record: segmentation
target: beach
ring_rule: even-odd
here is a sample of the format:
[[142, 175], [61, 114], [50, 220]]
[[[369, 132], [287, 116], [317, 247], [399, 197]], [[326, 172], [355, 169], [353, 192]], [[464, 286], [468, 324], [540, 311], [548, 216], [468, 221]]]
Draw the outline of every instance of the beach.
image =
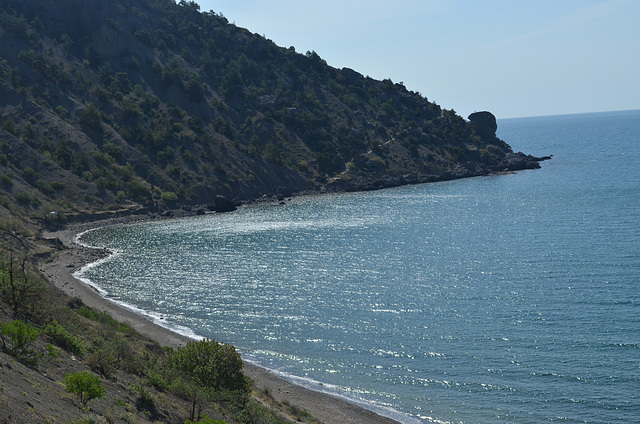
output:
[[[78, 298], [89, 307], [110, 314], [114, 319], [126, 323], [140, 333], [164, 346], [176, 348], [185, 345], [190, 339], [153, 322], [148, 318], [105, 298], [94, 288], [74, 277], [73, 273], [85, 265], [96, 261], [106, 256], [109, 252], [83, 247], [75, 242], [76, 235], [91, 228], [116, 224], [121, 221], [111, 220], [101, 222], [73, 225], [61, 230], [43, 233], [43, 237], [49, 239], [55, 238], [61, 241], [65, 248], [55, 255], [51, 261], [41, 263], [40, 270], [50, 283], [72, 298]], [[383, 424], [398, 424], [395, 420], [382, 416], [343, 399], [308, 389], [285, 380], [269, 370], [244, 361], [244, 372], [253, 382], [256, 389], [266, 391], [278, 402], [287, 402], [291, 405], [308, 412], [319, 421], [326, 424], [355, 424], [360, 423]]]

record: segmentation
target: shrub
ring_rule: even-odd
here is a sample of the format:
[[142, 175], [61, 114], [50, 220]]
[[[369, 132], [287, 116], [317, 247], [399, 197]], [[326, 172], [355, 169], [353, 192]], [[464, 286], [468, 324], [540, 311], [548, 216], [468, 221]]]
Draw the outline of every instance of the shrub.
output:
[[189, 150], [185, 150], [182, 155], [184, 159], [190, 162], [195, 162], [196, 159], [194, 154], [190, 151]]
[[150, 201], [152, 193], [147, 186], [140, 182], [135, 180], [127, 182], [126, 190], [128, 195], [133, 199], [137, 201]]
[[28, 182], [31, 184], [35, 183], [37, 179], [37, 175], [36, 171], [32, 168], [31, 167], [27, 167], [22, 171], [23, 175], [23, 178]]
[[8, 132], [13, 135], [17, 135], [17, 130], [15, 122], [12, 117], [7, 117], [9, 118], [4, 119], [0, 125], [0, 129], [2, 129]]
[[84, 127], [89, 129], [95, 132], [102, 132], [103, 129], [100, 111], [98, 109], [94, 104], [89, 104], [87, 108], [79, 112], [78, 113], [78, 120], [80, 124]]
[[213, 397], [216, 392], [224, 394], [235, 392], [241, 396], [248, 394], [249, 386], [242, 372], [243, 363], [240, 356], [232, 345], [220, 343], [213, 340], [190, 341], [186, 346], [178, 349], [174, 352], [169, 361], [174, 369], [182, 373], [185, 378], [183, 390], [192, 402], [192, 407], [190, 419], [194, 419], [196, 407], [201, 399]]
[[45, 348], [50, 358], [57, 358], [59, 355], [58, 350], [60, 349], [50, 344], [52, 343], [48, 343]]
[[105, 393], [105, 389], [99, 377], [86, 371], [82, 371], [80, 372], [66, 375], [64, 380], [66, 385], [66, 390], [71, 393], [78, 395], [81, 405], [85, 406], [88, 401], [97, 398], [104, 397]]
[[136, 406], [138, 410], [146, 411], [150, 413], [156, 412], [156, 402], [154, 397], [148, 389], [148, 388], [141, 383], [136, 383], [131, 386], [132, 391], [137, 394], [136, 401]]
[[79, 356], [82, 356], [87, 352], [82, 342], [70, 333], [56, 321], [52, 321], [54, 322], [44, 327], [44, 333], [48, 336], [59, 346]]
[[177, 202], [178, 198], [176, 194], [173, 192], [163, 192], [161, 198], [162, 196], [162, 200], [169, 202]]
[[169, 388], [170, 384], [165, 377], [162, 372], [158, 372], [154, 370], [148, 370], [146, 373], [146, 383], [158, 390], [165, 390]]
[[204, 86], [200, 80], [197, 77], [193, 76], [184, 84], [184, 89], [187, 95], [188, 99], [192, 102], [201, 102], [206, 91]]
[[36, 181], [36, 188], [38, 188], [43, 194], [50, 195], [54, 193], [54, 191], [51, 187], [50, 183], [44, 180], [40, 179]]
[[77, 310], [78, 314], [88, 319], [105, 324], [113, 328], [117, 331], [126, 333], [130, 333], [133, 331], [129, 325], [120, 322], [111, 317], [108, 313], [101, 311], [97, 311], [84, 306]]
[[175, 369], [182, 371], [202, 386], [212, 388], [216, 390], [230, 390], [245, 393], [249, 390], [242, 370], [243, 364], [240, 356], [232, 345], [217, 342], [213, 340], [205, 340], [189, 342], [185, 347], [177, 349], [171, 357], [171, 363]]
[[8, 188], [11, 188], [13, 185], [13, 181], [11, 176], [7, 174], [3, 174], [0, 178], [0, 184]]
[[97, 348], [89, 355], [88, 364], [92, 370], [100, 374], [106, 378], [110, 378], [113, 374], [116, 368], [117, 363], [116, 352], [109, 346]]
[[63, 189], [67, 186], [65, 184], [59, 181], [53, 181], [50, 183], [50, 187], [54, 190], [58, 191], [65, 190]]
[[[0, 298], [11, 307], [15, 316], [26, 313], [32, 308], [41, 295], [44, 288], [37, 276], [27, 269], [26, 257], [23, 257], [20, 264], [16, 265], [12, 254], [9, 254], [8, 262], [0, 257]], [[17, 225], [13, 230], [18, 230]]]
[[8, 323], [0, 325], [0, 341], [2, 345], [2, 350], [8, 354], [31, 363], [35, 363], [38, 356], [36, 352], [30, 348], [39, 335], [39, 331], [35, 328], [21, 320], [15, 320]]
[[67, 111], [63, 106], [59, 105], [54, 109], [56, 113], [59, 117], [63, 118], [66, 116], [67, 112]]
[[31, 197], [28, 193], [24, 192], [20, 192], [15, 195], [15, 197], [16, 201], [21, 204], [23, 205], [27, 205], [31, 203], [32, 198]]
[[144, 29], [143, 30], [139, 30], [135, 32], [134, 36], [140, 41], [148, 45], [151, 45], [151, 35], [149, 31], [150, 30]]

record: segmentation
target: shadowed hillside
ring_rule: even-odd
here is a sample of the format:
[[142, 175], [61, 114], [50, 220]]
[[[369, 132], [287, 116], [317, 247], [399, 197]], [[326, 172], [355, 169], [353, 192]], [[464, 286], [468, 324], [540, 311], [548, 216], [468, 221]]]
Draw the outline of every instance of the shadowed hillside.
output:
[[163, 0], [0, 0], [0, 214], [32, 219], [58, 220], [75, 215], [85, 217], [103, 211], [147, 208], [155, 202], [162, 210], [187, 205], [213, 205], [221, 196], [236, 203], [266, 196], [287, 196], [304, 191], [363, 190], [487, 174], [539, 166], [534, 158], [512, 152], [508, 145], [496, 137], [489, 113], [472, 123], [388, 79], [379, 82], [350, 69], [333, 69], [313, 51], [303, 55], [229, 23], [220, 13], [202, 12], [195, 2]]

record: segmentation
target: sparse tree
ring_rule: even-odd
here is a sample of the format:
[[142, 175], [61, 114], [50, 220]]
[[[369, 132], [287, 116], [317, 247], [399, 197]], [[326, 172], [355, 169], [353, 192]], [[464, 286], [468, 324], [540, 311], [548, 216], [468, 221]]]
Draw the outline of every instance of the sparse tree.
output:
[[82, 371], [80, 372], [66, 375], [65, 378], [66, 390], [71, 393], [78, 395], [81, 405], [86, 406], [87, 401], [97, 398], [104, 397], [105, 393], [105, 389], [99, 377], [86, 371]]
[[16, 269], [14, 263], [12, 254], [9, 254], [9, 262], [0, 258], [0, 298], [6, 302], [12, 309], [15, 317], [24, 312], [42, 293], [42, 286], [35, 275], [30, 275], [26, 266], [26, 257], [22, 258], [20, 267]]
[[21, 320], [15, 320], [8, 323], [0, 324], [0, 341], [2, 349], [6, 353], [19, 359], [24, 360], [30, 363], [35, 363], [38, 356], [36, 352], [30, 348], [39, 335], [39, 331], [35, 328]]

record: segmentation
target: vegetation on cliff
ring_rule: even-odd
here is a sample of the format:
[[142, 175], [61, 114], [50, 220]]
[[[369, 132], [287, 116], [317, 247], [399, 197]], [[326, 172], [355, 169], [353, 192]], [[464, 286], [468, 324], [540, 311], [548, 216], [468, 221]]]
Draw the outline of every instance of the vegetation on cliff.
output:
[[77, 213], [87, 214], [154, 204], [170, 209], [180, 205], [213, 204], [218, 196], [238, 202], [266, 196], [285, 196], [308, 190], [359, 190], [485, 174], [537, 166], [536, 162], [525, 156], [512, 154], [510, 147], [490, 132], [481, 131], [471, 122], [388, 79], [379, 82], [350, 69], [333, 69], [313, 51], [303, 55], [229, 23], [220, 13], [202, 11], [196, 2], [164, 0], [58, 0], [0, 0], [0, 214], [54, 220]]

